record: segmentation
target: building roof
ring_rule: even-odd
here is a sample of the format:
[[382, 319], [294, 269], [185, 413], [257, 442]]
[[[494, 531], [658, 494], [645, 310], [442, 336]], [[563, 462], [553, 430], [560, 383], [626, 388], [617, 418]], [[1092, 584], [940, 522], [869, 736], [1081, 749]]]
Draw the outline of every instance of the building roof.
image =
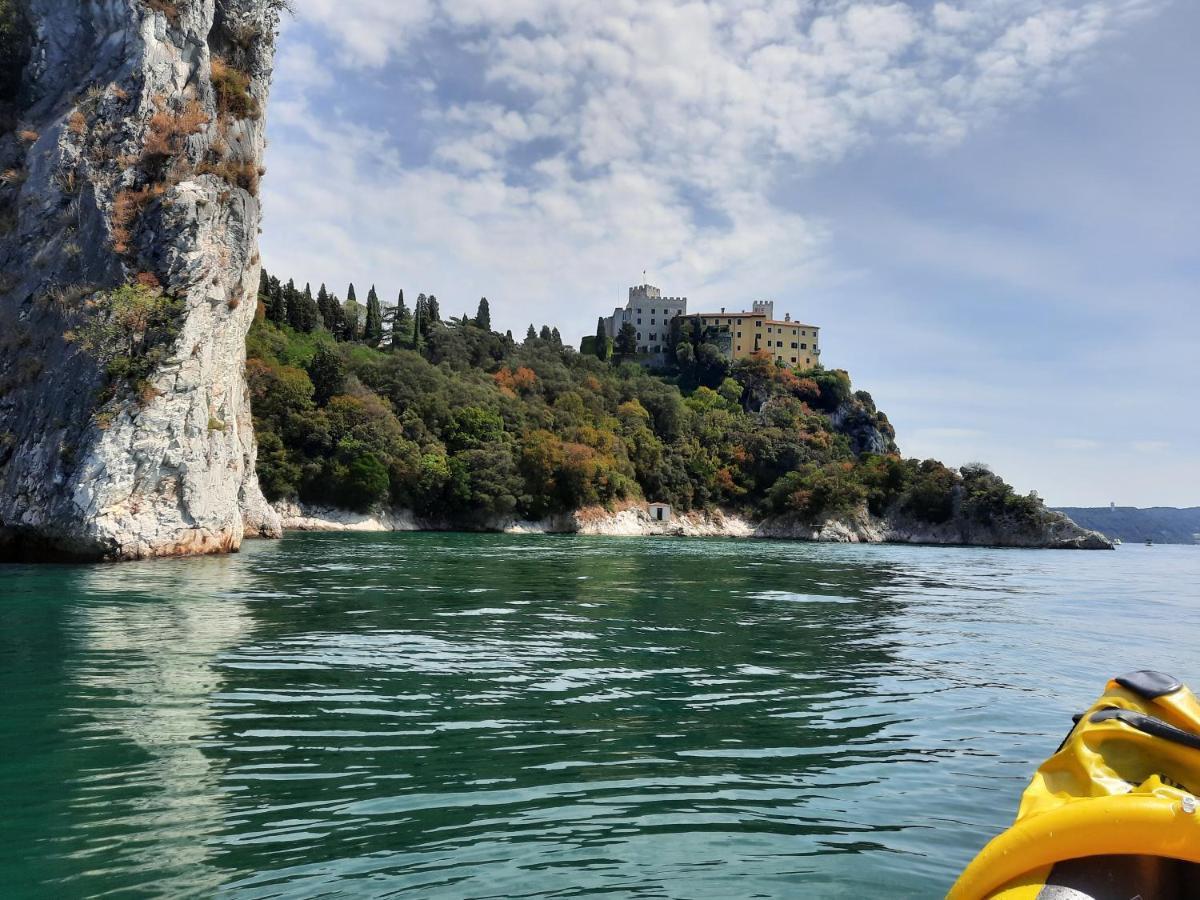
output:
[[766, 319], [764, 314], [744, 311], [740, 312], [726, 312], [700, 312], [691, 314], [696, 317], [707, 318], [746, 318], [763, 319], [765, 324], [772, 325], [802, 327], [817, 330], [821, 327], [795, 320], [784, 320]]

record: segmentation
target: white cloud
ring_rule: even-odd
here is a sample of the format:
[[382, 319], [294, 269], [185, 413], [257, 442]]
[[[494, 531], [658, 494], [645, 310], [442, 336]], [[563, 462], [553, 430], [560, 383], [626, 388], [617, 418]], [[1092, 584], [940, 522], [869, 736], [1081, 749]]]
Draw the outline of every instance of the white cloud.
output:
[[1053, 440], [1052, 444], [1057, 449], [1073, 451], [1083, 451], [1099, 449], [1102, 445], [1099, 441], [1091, 439], [1079, 438], [1058, 438]]
[[[778, 176], [838, 161], [873, 140], [955, 143], [998, 113], [1068, 80], [1106, 36], [1155, 5], [1145, 0], [991, 0], [933, 5], [845, 0], [605, 0], [306, 0], [282, 47], [273, 126], [292, 129], [271, 151], [267, 222], [293, 222], [285, 242], [266, 244], [273, 267], [314, 274], [369, 270], [411, 287], [475, 296], [505, 292], [521, 318], [557, 319], [566, 333], [590, 331], [594, 316], [615, 303], [615, 289], [648, 266], [669, 291], [692, 291], [700, 302], [735, 304], [803, 283], [815, 269], [825, 231], [822, 224], [775, 202]], [[428, 146], [427, 162], [404, 165], [386, 133], [324, 100], [332, 82], [362, 76], [365, 69], [425, 90], [412, 92], [422, 107], [407, 126]], [[480, 77], [464, 80], [428, 62], [450, 45]], [[312, 45], [319, 38], [333, 43], [336, 69], [330, 76]]]

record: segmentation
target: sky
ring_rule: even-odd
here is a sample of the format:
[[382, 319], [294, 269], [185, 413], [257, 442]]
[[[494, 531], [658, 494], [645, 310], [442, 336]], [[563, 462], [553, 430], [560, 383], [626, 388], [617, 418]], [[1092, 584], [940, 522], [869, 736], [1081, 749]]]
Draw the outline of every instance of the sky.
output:
[[822, 327], [822, 363], [847, 370], [892, 418], [904, 455], [960, 464], [983, 460], [1023, 492], [1035, 490], [1052, 505], [1200, 505], [1200, 146], [1199, 5], [1191, 0], [985, 0], [893, 3], [838, 0], [298, 0], [281, 37], [269, 123], [262, 259], [272, 273], [336, 291], [377, 285], [382, 298], [436, 293], [444, 315], [473, 313], [481, 295], [489, 298], [494, 326], [522, 335], [529, 323], [554, 325], [572, 342], [594, 329], [644, 276], [696, 312], [773, 299], [776, 311]]

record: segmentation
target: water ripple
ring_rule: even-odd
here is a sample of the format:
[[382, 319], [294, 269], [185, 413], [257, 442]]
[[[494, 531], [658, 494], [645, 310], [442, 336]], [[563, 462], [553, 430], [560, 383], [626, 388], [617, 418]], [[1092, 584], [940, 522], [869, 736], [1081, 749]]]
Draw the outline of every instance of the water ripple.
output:
[[1198, 598], [1200, 555], [1194, 548], [1125, 548], [1114, 554], [807, 546], [782, 543], [428, 535], [311, 535], [251, 546], [240, 557], [113, 567], [0, 568], [0, 670], [8, 700], [0, 769], [0, 874], [8, 896], [383, 897], [655, 897], [938, 896], [987, 837], [1009, 820], [1030, 772], [1115, 670], [1151, 666], [1193, 676], [1189, 608]]

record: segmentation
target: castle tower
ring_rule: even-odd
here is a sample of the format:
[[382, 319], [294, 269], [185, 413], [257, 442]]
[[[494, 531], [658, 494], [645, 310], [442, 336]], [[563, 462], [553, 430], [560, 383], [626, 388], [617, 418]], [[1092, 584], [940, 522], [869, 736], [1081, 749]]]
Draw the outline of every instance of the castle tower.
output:
[[754, 315], [764, 315], [769, 320], [774, 320], [774, 301], [754, 301], [752, 307]]

